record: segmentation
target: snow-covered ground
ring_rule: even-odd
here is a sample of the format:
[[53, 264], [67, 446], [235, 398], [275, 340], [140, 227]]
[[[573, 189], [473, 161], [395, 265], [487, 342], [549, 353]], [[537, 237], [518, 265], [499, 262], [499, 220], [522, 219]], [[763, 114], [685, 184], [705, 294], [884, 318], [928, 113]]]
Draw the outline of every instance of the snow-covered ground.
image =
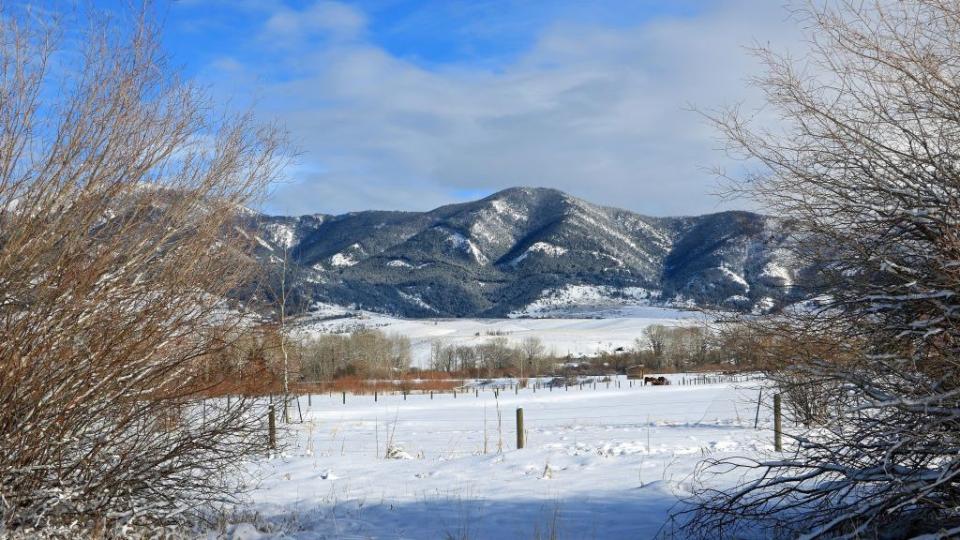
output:
[[509, 317], [547, 317], [562, 318], [575, 316], [586, 317], [605, 317], [628, 316], [635, 309], [651, 309], [650, 302], [660, 297], [660, 291], [646, 289], [638, 287], [616, 287], [592, 285], [567, 285], [560, 288], [541, 291], [540, 297], [523, 308], [511, 313]]
[[[768, 408], [760, 408], [760, 430], [754, 430], [758, 381], [681, 386], [682, 375], [671, 375], [672, 386], [632, 386], [622, 377], [609, 385], [548, 389], [501, 390], [497, 396], [490, 389], [452, 394], [396, 396], [348, 396], [345, 406], [339, 394], [300, 398], [304, 423], [291, 425], [288, 448], [280, 455], [255, 464], [252, 471], [263, 479], [251, 498], [261, 528], [296, 538], [446, 538], [467, 539], [550, 538], [553, 530], [559, 538], [633, 539], [654, 537], [667, 522], [669, 513], [690, 490], [692, 472], [703, 457], [756, 454], [773, 451]], [[523, 407], [528, 446], [516, 450], [515, 410]], [[258, 537], [250, 524], [233, 529], [237, 536]], [[395, 459], [385, 459], [389, 447]]]
[[[538, 337], [550, 353], [560, 356], [582, 357], [595, 355], [600, 352], [611, 352], [620, 347], [631, 348], [645, 327], [655, 324], [671, 325], [695, 324], [705, 319], [701, 312], [660, 307], [632, 305], [608, 308], [604, 311], [568, 313], [562, 318], [450, 319], [402, 319], [369, 312], [360, 312], [332, 311], [323, 312], [320, 317], [307, 322], [299, 330], [306, 335], [335, 332], [349, 332], [362, 328], [373, 328], [408, 337], [411, 341], [414, 367], [427, 367], [429, 363], [431, 342], [439, 341], [446, 345], [478, 345], [495, 336], [503, 336], [514, 346], [527, 337]], [[342, 318], [323, 318], [338, 315]]]

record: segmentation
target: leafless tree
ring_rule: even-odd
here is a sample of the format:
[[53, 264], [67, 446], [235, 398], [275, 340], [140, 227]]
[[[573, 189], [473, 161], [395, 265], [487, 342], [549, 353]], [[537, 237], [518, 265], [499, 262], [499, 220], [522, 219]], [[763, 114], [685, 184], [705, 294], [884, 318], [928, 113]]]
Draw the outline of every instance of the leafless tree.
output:
[[520, 344], [520, 378], [524, 379], [524, 363], [529, 367], [529, 373], [533, 375], [539, 375], [540, 368], [539, 363], [544, 354], [545, 349], [541, 340], [535, 336], [531, 336], [523, 339]]
[[787, 453], [760, 460], [730, 460], [708, 463], [704, 471], [746, 473], [744, 482], [733, 490], [703, 490], [685, 533], [709, 537], [735, 537], [747, 527], [764, 527], [771, 535], [850, 538], [960, 535], [960, 292], [960, 4], [952, 0], [907, 0], [898, 2], [843, 1], [813, 4], [795, 13], [809, 30], [811, 54], [798, 60], [762, 48], [757, 51], [768, 71], [758, 82], [781, 121], [778, 128], [757, 127], [748, 115], [734, 108], [711, 116], [736, 153], [757, 166], [735, 188], [756, 195], [776, 214], [794, 219], [798, 227], [796, 253], [821, 269], [817, 286], [821, 302], [768, 320], [767, 328], [794, 344], [813, 341], [824, 347], [793, 355], [794, 363], [770, 371], [784, 391], [814, 385], [827, 401], [808, 408], [812, 426], [789, 434], [794, 440]]
[[456, 347], [452, 346], [446, 346], [441, 340], [431, 341], [431, 368], [440, 371], [453, 371], [458, 368], [457, 362]]
[[277, 338], [280, 358], [281, 384], [281, 389], [283, 397], [282, 413], [284, 422], [290, 423], [291, 419], [290, 410], [290, 380], [291, 368], [289, 344], [290, 338], [290, 315], [291, 307], [301, 307], [299, 306], [291, 306], [294, 302], [290, 287], [292, 267], [290, 263], [290, 246], [284, 239], [281, 246], [280, 256], [270, 255], [270, 262], [275, 268], [275, 283], [271, 283], [270, 287], [276, 290], [270, 291], [272, 316]]
[[649, 325], [643, 329], [643, 338], [649, 346], [652, 351], [654, 357], [658, 359], [663, 357], [665, 350], [665, 345], [667, 329], [662, 325]]
[[230, 468], [259, 446], [259, 417], [246, 400], [203, 400], [202, 376], [213, 357], [226, 351], [245, 323], [242, 313], [223, 302], [229, 292], [251, 275], [250, 246], [238, 218], [282, 167], [282, 134], [273, 128], [256, 126], [249, 116], [217, 115], [204, 94], [167, 68], [148, 10], [127, 20], [104, 22], [100, 15], [79, 9], [69, 20], [6, 4], [0, 4], [0, 520], [7, 530], [73, 522], [86, 526], [173, 520], [228, 497], [235, 489]]
[[492, 378], [495, 370], [502, 370], [510, 367], [515, 352], [509, 347], [509, 343], [506, 337], [498, 336], [489, 339], [477, 347], [478, 351], [482, 357], [482, 361], [487, 371], [488, 378]]
[[481, 366], [481, 356], [479, 353], [479, 347], [472, 347], [464, 345], [456, 346], [456, 353], [458, 369], [465, 370], [478, 370]]

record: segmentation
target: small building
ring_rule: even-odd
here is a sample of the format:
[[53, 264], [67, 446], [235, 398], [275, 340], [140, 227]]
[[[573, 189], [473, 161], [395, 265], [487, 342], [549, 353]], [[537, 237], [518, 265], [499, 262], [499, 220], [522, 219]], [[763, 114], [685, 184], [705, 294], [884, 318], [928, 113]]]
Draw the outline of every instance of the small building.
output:
[[644, 364], [639, 364], [637, 365], [631, 366], [626, 369], [627, 379], [643, 379], [645, 375]]

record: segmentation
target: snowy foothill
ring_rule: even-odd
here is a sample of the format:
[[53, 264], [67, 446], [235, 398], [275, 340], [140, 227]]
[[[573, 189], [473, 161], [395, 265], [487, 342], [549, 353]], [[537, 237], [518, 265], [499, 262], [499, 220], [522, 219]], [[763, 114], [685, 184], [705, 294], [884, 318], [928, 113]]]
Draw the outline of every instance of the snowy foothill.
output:
[[[489, 539], [522, 538], [651, 538], [670, 527], [668, 517], [690, 492], [696, 465], [706, 457], [757, 456], [774, 451], [768, 404], [757, 409], [760, 381], [743, 378], [735, 382], [690, 385], [691, 375], [668, 375], [670, 386], [646, 386], [622, 377], [567, 387], [513, 388], [465, 387], [456, 394], [358, 395], [326, 394], [299, 397], [282, 452], [250, 465], [260, 484], [250, 495], [250, 514], [257, 518], [228, 530], [239, 538], [438, 538]], [[524, 409], [526, 448], [516, 449], [516, 408]], [[717, 482], [732, 482], [736, 479], [714, 478]], [[753, 427], [759, 410], [759, 430]]]

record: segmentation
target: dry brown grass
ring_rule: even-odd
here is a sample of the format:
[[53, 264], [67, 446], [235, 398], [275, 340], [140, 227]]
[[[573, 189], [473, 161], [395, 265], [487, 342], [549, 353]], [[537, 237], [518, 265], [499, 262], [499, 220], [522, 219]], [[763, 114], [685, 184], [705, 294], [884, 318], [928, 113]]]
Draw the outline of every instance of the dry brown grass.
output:
[[[356, 376], [346, 376], [323, 382], [295, 382], [290, 385], [290, 393], [297, 394], [339, 392], [347, 392], [352, 394], [395, 393], [451, 392], [465, 383], [463, 378], [452, 378], [449, 374], [438, 372], [422, 372], [415, 375], [409, 374], [392, 380], [378, 379], [368, 379]], [[195, 395], [207, 398], [221, 397], [230, 395], [251, 397], [283, 394], [281, 376], [261, 366], [241, 373], [223, 377], [214, 382], [197, 383]]]

